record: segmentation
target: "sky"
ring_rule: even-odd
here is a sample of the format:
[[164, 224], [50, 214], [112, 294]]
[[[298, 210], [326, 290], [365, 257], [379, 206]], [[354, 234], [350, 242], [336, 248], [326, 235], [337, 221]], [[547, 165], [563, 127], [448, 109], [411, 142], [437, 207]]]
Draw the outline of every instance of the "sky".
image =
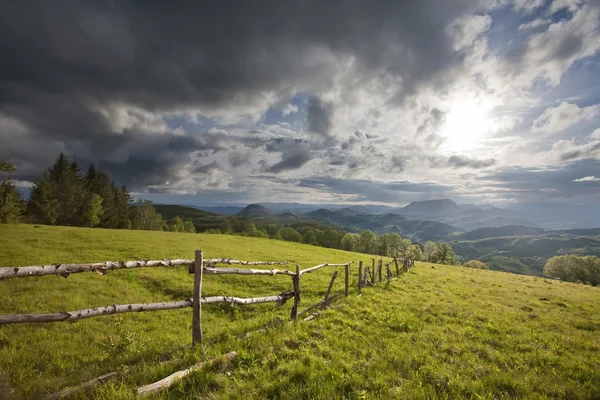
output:
[[488, 203], [503, 206], [528, 206], [539, 204], [589, 207], [600, 201], [600, 0], [537, 0], [277, 1], [189, 2], [135, 1], [32, 1], [0, 2], [0, 159], [15, 163], [14, 180], [26, 189], [61, 152], [77, 158], [83, 168], [93, 162], [138, 196], [165, 203], [194, 204], [240, 204], [256, 202], [336, 203], [402, 205], [419, 200], [449, 198], [462, 203]]

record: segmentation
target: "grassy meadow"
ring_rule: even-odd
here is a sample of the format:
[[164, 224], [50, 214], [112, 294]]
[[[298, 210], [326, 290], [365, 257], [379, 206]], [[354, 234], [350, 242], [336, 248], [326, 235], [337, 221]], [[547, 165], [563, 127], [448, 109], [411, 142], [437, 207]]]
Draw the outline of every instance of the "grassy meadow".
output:
[[[312, 321], [287, 324], [291, 302], [279, 308], [271, 304], [246, 306], [204, 305], [203, 310], [204, 346], [191, 350], [191, 309], [114, 315], [71, 322], [0, 326], [0, 374], [15, 390], [15, 398], [35, 399], [112, 371], [128, 369], [120, 380], [73, 398], [134, 399], [133, 389], [195, 363], [235, 350], [239, 356], [229, 362], [210, 365], [154, 397], [169, 399], [263, 399], [405, 398], [409, 399], [600, 398], [600, 288], [499, 272], [417, 263], [414, 269], [389, 283], [366, 289], [356, 297], [356, 265], [352, 266], [351, 295]], [[194, 250], [203, 249], [206, 257], [229, 257], [250, 260], [288, 260], [305, 268], [324, 262], [341, 263], [351, 260], [370, 260], [370, 256], [274, 240], [233, 236], [18, 225], [0, 225], [0, 267], [10, 267], [54, 263], [173, 258], [193, 258]], [[117, 270], [103, 276], [92, 273], [74, 274], [67, 279], [57, 276], [23, 278], [0, 281], [0, 314], [54, 312], [114, 304], [179, 300], [191, 297], [193, 278], [185, 267]], [[248, 297], [276, 294], [292, 288], [289, 276], [204, 276], [203, 295], [232, 295]], [[334, 268], [327, 268], [302, 276], [302, 309], [322, 298]], [[242, 334], [268, 324], [272, 329], [246, 337]], [[343, 274], [339, 276], [333, 292], [343, 291]]]

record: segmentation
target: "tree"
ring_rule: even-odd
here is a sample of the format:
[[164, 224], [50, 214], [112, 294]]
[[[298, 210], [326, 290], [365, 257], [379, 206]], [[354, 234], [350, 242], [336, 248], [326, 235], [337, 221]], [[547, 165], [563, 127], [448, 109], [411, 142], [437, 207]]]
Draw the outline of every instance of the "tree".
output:
[[183, 220], [178, 216], [173, 217], [169, 222], [169, 231], [176, 232], [185, 232], [185, 226]]
[[279, 234], [280, 234], [283, 240], [287, 241], [296, 242], [300, 242], [302, 241], [302, 237], [299, 232], [294, 229], [295, 228], [288, 227], [284, 227], [279, 230]]
[[97, 226], [100, 222], [103, 210], [102, 203], [103, 201], [102, 197], [94, 193], [86, 193], [83, 204], [81, 206], [80, 216], [80, 220], [78, 224], [85, 227], [93, 227]]
[[50, 176], [49, 171], [45, 171], [33, 186], [27, 206], [27, 213], [37, 222], [51, 225], [56, 223], [59, 205], [55, 195], [55, 185]]
[[[15, 184], [14, 184], [9, 176], [0, 183], [0, 223], [18, 223], [24, 210], [23, 200]], [[10, 163], [4, 161], [0, 161], [0, 172], [11, 173], [15, 171], [15, 167]]]
[[550, 277], [559, 279], [563, 281], [588, 283], [596, 287], [600, 282], [600, 258], [592, 256], [581, 257], [572, 255], [564, 255], [550, 258], [544, 266], [544, 274]]
[[221, 222], [220, 227], [220, 231], [224, 234], [231, 233], [232, 231], [232, 227], [230, 222], [229, 219], [226, 218]]
[[[441, 242], [435, 244], [435, 248], [432, 255], [429, 258], [430, 262], [442, 264], [453, 265], [457, 263], [455, 254], [450, 244]], [[425, 245], [426, 249], [427, 249], [429, 242]]]
[[352, 233], [347, 233], [342, 237], [341, 242], [341, 248], [348, 251], [355, 251], [357, 250], [358, 242], [360, 237], [358, 234]]
[[465, 267], [477, 269], [487, 269], [486, 265], [482, 262], [478, 260], [471, 260], [466, 262], [462, 265]]
[[139, 199], [131, 208], [132, 229], [149, 230], [163, 230], [163, 220], [161, 215], [155, 210], [151, 201]]
[[409, 257], [415, 261], [421, 261], [423, 258], [423, 254], [420, 246], [416, 244], [414, 244], [410, 246]]
[[337, 231], [329, 228], [330, 229], [326, 229], [317, 235], [317, 242], [319, 246], [330, 248], [339, 248], [339, 235]]
[[196, 229], [192, 221], [188, 220], [187, 220], [185, 221], [184, 222], [184, 228], [185, 232], [192, 233], [196, 233]]
[[322, 231], [312, 228], [310, 228], [306, 230], [302, 239], [302, 242], [306, 244], [314, 245], [318, 245], [317, 239], [319, 235]]
[[359, 252], [367, 254], [375, 254], [377, 249], [377, 238], [375, 234], [369, 230], [365, 230], [360, 236], [358, 243], [358, 248]]
[[78, 176], [79, 170], [79, 165], [76, 160], [70, 161], [68, 157], [62, 152], [55, 161], [51, 168], [48, 170], [50, 179], [54, 186], [54, 196], [58, 203], [56, 219], [56, 224], [61, 225], [77, 225], [81, 218], [81, 208], [85, 191], [82, 179]]
[[275, 237], [277, 234], [279, 230], [279, 228], [274, 224], [268, 224], [265, 228], [265, 230], [269, 237]]
[[423, 255], [424, 259], [428, 262], [434, 262], [434, 258], [436, 250], [436, 243], [431, 241], [427, 241], [425, 245], [423, 251]]

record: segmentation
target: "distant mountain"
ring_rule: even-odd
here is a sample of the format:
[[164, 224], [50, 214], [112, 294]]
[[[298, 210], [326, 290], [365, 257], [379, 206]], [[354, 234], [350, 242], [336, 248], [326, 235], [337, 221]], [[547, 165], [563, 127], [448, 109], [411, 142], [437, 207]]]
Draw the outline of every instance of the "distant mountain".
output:
[[438, 216], [445, 216], [459, 213], [463, 211], [455, 202], [449, 199], [442, 199], [438, 200], [433, 200], [413, 202], [404, 207], [402, 214], [407, 215], [413, 214], [418, 215], [426, 215], [431, 217]]
[[304, 214], [308, 218], [315, 221], [331, 224], [345, 230], [359, 233], [368, 229], [378, 234], [387, 233], [397, 233], [406, 238], [416, 241], [438, 240], [452, 233], [461, 232], [462, 229], [443, 223], [431, 221], [410, 220], [403, 216], [396, 214], [383, 214], [379, 215], [367, 214], [357, 211], [355, 207], [351, 207], [335, 211], [324, 209], [318, 210]]
[[414, 202], [402, 208], [394, 209], [394, 213], [400, 214], [410, 219], [435, 221], [441, 222], [468, 230], [476, 229], [486, 227], [495, 227], [509, 225], [519, 225], [531, 227], [538, 227], [538, 225], [526, 219], [517, 211], [504, 209], [489, 205], [483, 205], [465, 204], [459, 205], [449, 199], [441, 199], [439, 200], [433, 200]]
[[249, 218], [264, 218], [272, 216], [274, 214], [270, 210], [263, 206], [259, 204], [250, 204], [237, 213], [237, 215]]
[[222, 215], [228, 216], [237, 214], [245, 208], [241, 206], [218, 206], [214, 207], [196, 206], [189, 206], [192, 207], [202, 210]]

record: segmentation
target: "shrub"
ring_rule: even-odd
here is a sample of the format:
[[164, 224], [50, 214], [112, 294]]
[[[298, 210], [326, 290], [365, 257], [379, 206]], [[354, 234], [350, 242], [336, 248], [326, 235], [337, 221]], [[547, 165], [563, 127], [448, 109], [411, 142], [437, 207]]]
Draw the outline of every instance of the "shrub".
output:
[[466, 267], [478, 269], [487, 269], [486, 265], [482, 262], [478, 260], [471, 260], [469, 261], [464, 263], [463, 266]]
[[550, 277], [570, 282], [579, 282], [589, 284], [596, 287], [600, 282], [600, 258], [593, 256], [585, 256], [585, 257], [569, 255], [551, 257], [544, 266], [544, 274]]

